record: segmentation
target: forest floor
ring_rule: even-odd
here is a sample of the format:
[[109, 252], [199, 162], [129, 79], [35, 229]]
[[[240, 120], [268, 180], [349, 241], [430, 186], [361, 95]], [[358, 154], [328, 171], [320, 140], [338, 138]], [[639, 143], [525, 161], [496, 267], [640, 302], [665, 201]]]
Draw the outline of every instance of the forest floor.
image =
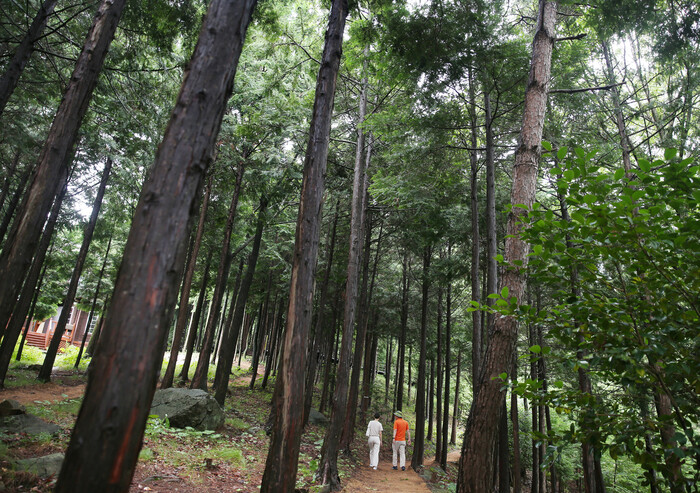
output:
[[[216, 432], [171, 429], [158, 420], [149, 420], [138, 465], [129, 492], [196, 493], [258, 492], [265, 464], [268, 440], [263, 429], [269, 410], [272, 388], [260, 389], [258, 377], [254, 391], [248, 388], [252, 375], [243, 361], [242, 368], [234, 373], [226, 403], [226, 421], [223, 429]], [[12, 463], [17, 460], [65, 451], [85, 388], [86, 380], [82, 372], [55, 371], [49, 384], [36, 383], [36, 369], [11, 368], [6, 381], [7, 388], [0, 390], [0, 400], [14, 399], [26, 406], [28, 412], [61, 426], [62, 430], [57, 436], [0, 435], [0, 492], [50, 492], [55, 484], [55, 478], [40, 478], [31, 474], [13, 470]], [[391, 446], [384, 443], [378, 471], [367, 466], [368, 457], [362, 428], [355, 441], [353, 458], [340, 454], [338, 462], [344, 493], [371, 491], [412, 493], [453, 491], [457, 465], [449, 463], [447, 475], [429, 458], [420, 476], [409, 467], [404, 471], [391, 469]], [[320, 490], [313, 479], [325, 431], [321, 426], [307, 426], [302, 438], [297, 486], [298, 491], [312, 493]], [[458, 457], [452, 453], [447, 462], [456, 461]]]

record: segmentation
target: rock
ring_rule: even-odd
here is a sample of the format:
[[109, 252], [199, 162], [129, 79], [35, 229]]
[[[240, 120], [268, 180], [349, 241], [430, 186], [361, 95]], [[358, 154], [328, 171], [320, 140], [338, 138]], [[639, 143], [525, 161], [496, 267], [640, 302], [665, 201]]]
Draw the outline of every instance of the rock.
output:
[[61, 428], [58, 425], [46, 422], [31, 414], [21, 414], [19, 415], [13, 415], [0, 418], [0, 432], [11, 433], [26, 433], [31, 435], [35, 435], [45, 433], [53, 435], [59, 432]]
[[191, 427], [198, 430], [215, 430], [223, 426], [225, 418], [223, 410], [216, 400], [205, 391], [198, 389], [170, 388], [155, 391], [150, 413], [163, 418], [167, 417], [171, 427], [182, 428]]
[[311, 408], [309, 414], [309, 418], [308, 420], [310, 424], [315, 425], [327, 425], [329, 422], [328, 418], [322, 414], [318, 410]]
[[17, 462], [17, 469], [29, 472], [41, 477], [57, 476], [60, 471], [64, 458], [64, 454], [60, 453], [55, 453], [46, 456], [21, 460]]
[[26, 408], [16, 400], [7, 399], [0, 402], [0, 417], [15, 415], [26, 414]]

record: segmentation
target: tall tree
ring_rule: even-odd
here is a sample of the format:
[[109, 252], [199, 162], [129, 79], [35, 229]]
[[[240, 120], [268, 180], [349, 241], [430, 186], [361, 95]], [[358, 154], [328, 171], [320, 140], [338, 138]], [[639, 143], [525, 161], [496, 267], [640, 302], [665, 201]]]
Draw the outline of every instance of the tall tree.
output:
[[192, 388], [207, 390], [207, 378], [211, 352], [214, 338], [215, 328], [219, 319], [223, 297], [232, 259], [230, 253], [230, 241], [239, 198], [242, 180], [245, 167], [242, 161], [238, 167], [235, 180], [235, 184], [226, 222], [215, 286], [212, 301], [212, 306], [210, 310], [198, 363], [192, 383]]
[[273, 402], [275, 421], [261, 487], [263, 493], [294, 491], [300, 442], [303, 421], [305, 370], [315, 273], [320, 233], [322, 200], [325, 186], [325, 174], [336, 85], [342, 51], [342, 44], [348, 10], [347, 0], [333, 0], [331, 7], [317, 82], [309, 136], [304, 162], [304, 175], [296, 229], [286, 330], [282, 349], [282, 363], [276, 390], [279, 385], [279, 398]]
[[63, 301], [63, 307], [60, 315], [50, 344], [47, 350], [44, 361], [37, 377], [40, 381], [48, 382], [49, 380], [62, 337], [69, 319], [79, 282], [91, 242], [99, 214], [107, 183], [112, 167], [112, 159], [108, 158], [104, 167], [100, 184], [94, 202], [90, 218], [84, 229], [81, 247], [75, 264], [66, 295]]
[[[513, 180], [511, 194], [512, 207], [508, 219], [508, 227], [504, 257], [509, 268], [504, 271], [502, 296], [508, 299], [508, 304], [517, 304], [523, 300], [525, 281], [523, 269], [527, 265], [529, 245], [518, 235], [524, 224], [526, 214], [534, 202], [537, 173], [550, 75], [557, 2], [540, 0], [536, 32], [534, 37], [531, 67], [526, 91], [523, 121], [513, 169]], [[501, 406], [505, 396], [501, 390], [502, 382], [498, 375], [511, 370], [517, 335], [517, 320], [511, 315], [497, 318], [484, 359], [478, 391], [475, 396], [467, 423], [459, 466], [458, 493], [480, 493], [493, 490], [494, 459], [490, 451], [496, 439]]]
[[34, 45], [37, 42], [46, 26], [49, 17], [52, 13], [58, 0], [45, 0], [39, 8], [26, 34], [18, 46], [2, 77], [0, 77], [0, 118], [4, 109], [18, 82], [24, 68], [34, 50]]
[[[0, 348], [0, 386], [4, 386], [4, 382], [15, 345], [30, 307], [31, 300], [39, 295], [34, 291], [39, 288], [39, 282], [42, 277], [42, 265], [46, 271], [45, 259], [52, 240], [53, 234], [67, 189], [67, 184], [64, 184], [54, 203], [31, 267], [24, 284], [20, 298], [13, 311], [13, 315], [5, 333]], [[27, 322], [29, 331], [30, 318]]]
[[44, 222], [54, 199], [68, 175], [78, 133], [124, 7], [126, 0], [103, 0], [100, 4], [67, 88], [53, 121], [37, 164], [37, 170], [30, 185], [22, 208], [14, 222], [8, 240], [0, 255], [0, 278], [5, 279], [0, 285], [0, 327], [5, 327], [38, 244]]
[[419, 353], [418, 376], [416, 402], [416, 418], [414, 444], [411, 465], [417, 472], [423, 465], [425, 442], [425, 401], [427, 342], [428, 306], [429, 302], [430, 270], [432, 248], [425, 245], [423, 255], [422, 291], [421, 314], [421, 322], [419, 346]]
[[235, 74], [246, 32], [256, 0], [225, 1], [214, 0], [210, 4], [173, 113], [136, 210], [100, 346], [56, 487], [57, 492], [122, 491], [128, 488], [134, 471], [157, 378], [184, 260], [184, 245], [190, 222], [212, 154]]
[[[167, 388], [172, 387], [177, 364], [178, 354], [187, 323], [189, 311], [188, 307], [191, 288], [196, 266], [196, 262], [202, 240], [206, 215], [212, 188], [212, 177], [210, 176], [206, 186], [203, 200], [200, 209], [199, 219], [196, 231], [182, 283], [179, 308], [172, 342], [172, 346], [170, 356], [166, 370], [161, 381], [161, 388]], [[187, 378], [188, 371], [184, 374]]]

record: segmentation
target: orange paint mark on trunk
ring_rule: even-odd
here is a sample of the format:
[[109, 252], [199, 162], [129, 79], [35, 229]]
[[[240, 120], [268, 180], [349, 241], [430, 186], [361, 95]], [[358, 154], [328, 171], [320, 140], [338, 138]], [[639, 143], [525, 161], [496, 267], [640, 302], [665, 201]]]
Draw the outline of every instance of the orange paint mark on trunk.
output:
[[116, 484], [120, 479], [124, 461], [124, 457], [126, 453], [136, 421], [138, 413], [136, 407], [132, 411], [123, 440], [119, 449], [109, 480], [110, 484]]

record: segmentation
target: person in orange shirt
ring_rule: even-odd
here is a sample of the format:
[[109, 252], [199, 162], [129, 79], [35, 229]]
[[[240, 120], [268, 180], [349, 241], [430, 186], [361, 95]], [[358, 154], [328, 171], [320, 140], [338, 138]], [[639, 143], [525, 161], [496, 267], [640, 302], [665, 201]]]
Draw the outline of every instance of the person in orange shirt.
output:
[[405, 471], [405, 453], [406, 445], [410, 445], [410, 435], [408, 422], [404, 420], [401, 411], [394, 411], [395, 420], [393, 430], [393, 434], [392, 451], [393, 449], [392, 462], [393, 468], [395, 471], [398, 467], [397, 460], [397, 455], [401, 461], [399, 463], [402, 471]]

